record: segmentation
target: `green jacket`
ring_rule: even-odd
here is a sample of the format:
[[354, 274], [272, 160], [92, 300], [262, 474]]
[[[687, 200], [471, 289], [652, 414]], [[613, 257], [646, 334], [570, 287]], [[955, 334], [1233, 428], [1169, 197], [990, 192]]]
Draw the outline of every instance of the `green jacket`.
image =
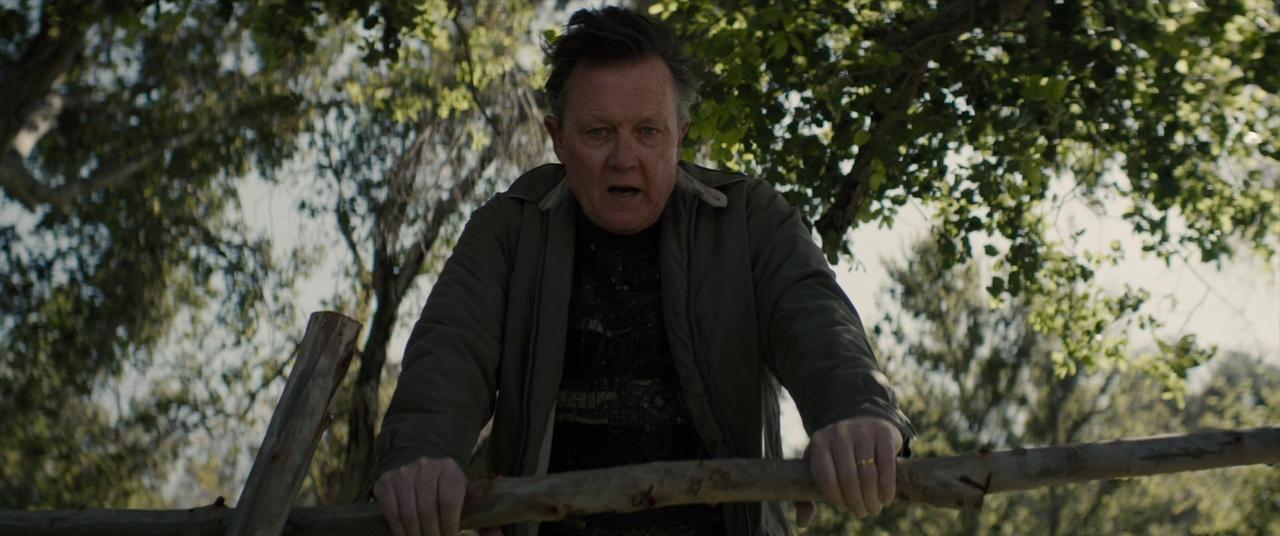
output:
[[[660, 257], [664, 320], [677, 373], [705, 447], [715, 457], [780, 457], [776, 377], [795, 399], [807, 433], [849, 417], [869, 415], [887, 419], [910, 438], [910, 423], [898, 409], [889, 382], [879, 370], [858, 316], [799, 216], [766, 181], [681, 163], [677, 185], [660, 220]], [[422, 457], [451, 457], [466, 469], [481, 428], [493, 417], [487, 463], [495, 474], [518, 476], [545, 472], [566, 335], [577, 205], [558, 164], [534, 168], [473, 213], [435, 285], [408, 341], [400, 377], [377, 442], [377, 475]], [[781, 505], [726, 505], [726, 523], [732, 534], [785, 534]]]

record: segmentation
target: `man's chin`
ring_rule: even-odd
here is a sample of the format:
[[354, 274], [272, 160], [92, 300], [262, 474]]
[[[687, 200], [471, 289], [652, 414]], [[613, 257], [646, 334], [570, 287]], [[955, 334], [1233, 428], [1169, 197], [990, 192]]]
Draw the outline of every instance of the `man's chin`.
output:
[[635, 217], [631, 218], [609, 218], [602, 222], [595, 222], [596, 225], [609, 232], [621, 235], [627, 235], [639, 233], [649, 228], [656, 223], [648, 218]]

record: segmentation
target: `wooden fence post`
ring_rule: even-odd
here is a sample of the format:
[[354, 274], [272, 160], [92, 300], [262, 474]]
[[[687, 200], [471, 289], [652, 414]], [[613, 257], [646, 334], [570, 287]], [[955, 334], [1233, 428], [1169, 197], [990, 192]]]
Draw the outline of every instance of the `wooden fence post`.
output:
[[337, 312], [316, 312], [311, 315], [299, 352], [229, 524], [227, 536], [275, 536], [281, 534], [320, 438], [331, 420], [328, 408], [350, 364], [361, 324]]

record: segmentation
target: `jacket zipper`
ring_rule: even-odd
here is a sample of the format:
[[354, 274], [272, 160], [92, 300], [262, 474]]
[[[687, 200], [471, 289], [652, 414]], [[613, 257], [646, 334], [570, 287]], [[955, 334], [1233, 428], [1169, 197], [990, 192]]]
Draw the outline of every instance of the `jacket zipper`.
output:
[[[728, 448], [730, 457], [737, 457], [736, 450], [730, 435], [729, 429], [717, 407], [714, 391], [711, 381], [710, 366], [699, 349], [692, 288], [694, 288], [694, 256], [693, 252], [697, 207], [696, 200], [690, 212], [686, 256], [687, 281], [686, 296], [686, 310], [690, 333], [690, 341], [701, 379], [708, 394], [708, 404], [714, 419], [721, 433], [723, 442]], [[739, 520], [748, 531], [752, 532], [752, 524], [749, 514], [743, 509]]]
[[728, 427], [725, 423], [721, 414], [717, 409], [709, 366], [699, 348], [694, 310], [693, 296], [694, 280], [694, 256], [693, 252], [694, 240], [694, 229], [696, 221], [697, 204], [696, 200], [691, 210], [686, 253], [687, 265], [686, 312], [688, 319], [691, 345], [703, 384], [708, 393], [708, 402], [712, 414], [722, 435], [722, 440], [728, 446], [730, 457], [736, 457], [736, 449], [732, 442]]
[[540, 254], [534, 298], [532, 308], [532, 317], [534, 321], [530, 337], [525, 366], [524, 382], [522, 431], [519, 443], [519, 452], [515, 469], [522, 475], [528, 451], [527, 445], [531, 424], [533, 380], [533, 373], [540, 323], [542, 319], [539, 314], [547, 248], [548, 246], [550, 225], [547, 221], [548, 232], [544, 236], [544, 244]]

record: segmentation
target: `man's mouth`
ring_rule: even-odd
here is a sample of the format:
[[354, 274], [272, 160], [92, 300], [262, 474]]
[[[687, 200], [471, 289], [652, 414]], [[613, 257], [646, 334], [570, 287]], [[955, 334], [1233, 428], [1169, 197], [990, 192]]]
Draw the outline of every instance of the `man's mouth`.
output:
[[612, 186], [607, 189], [610, 194], [622, 196], [628, 196], [635, 195], [640, 193], [640, 189], [628, 186]]

